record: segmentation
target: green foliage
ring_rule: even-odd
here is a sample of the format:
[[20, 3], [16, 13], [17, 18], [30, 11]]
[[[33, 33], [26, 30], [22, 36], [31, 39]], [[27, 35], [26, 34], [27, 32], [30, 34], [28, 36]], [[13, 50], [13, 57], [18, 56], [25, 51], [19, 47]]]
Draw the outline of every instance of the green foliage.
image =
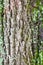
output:
[[43, 22], [43, 4], [38, 0], [36, 3], [36, 8], [33, 8], [33, 14], [32, 18], [34, 22], [40, 21]]
[[2, 65], [3, 58], [0, 58], [0, 65]]
[[[34, 7], [32, 13], [33, 13], [32, 18], [32, 19], [34, 23], [38, 22], [42, 22], [41, 27], [43, 30], [43, 5], [40, 0], [37, 0], [36, 5], [35, 9]], [[35, 58], [34, 57], [32, 61], [33, 65], [43, 65], [43, 52], [41, 48], [41, 52], [40, 50], [38, 54], [38, 51], [36, 51]], [[41, 45], [43, 48], [43, 41], [41, 41]], [[39, 55], [38, 57], [36, 56]]]
[[38, 16], [41, 16], [40, 11], [38, 9], [34, 8], [33, 11], [33, 17], [32, 17], [34, 22], [36, 22], [38, 20]]
[[0, 13], [2, 13], [2, 10], [3, 6], [4, 5], [0, 4]]
[[[43, 65], [43, 51], [40, 51], [39, 56], [37, 59], [34, 59], [32, 61], [32, 65], [38, 65]], [[35, 64], [36, 60], [37, 60], [37, 63]]]

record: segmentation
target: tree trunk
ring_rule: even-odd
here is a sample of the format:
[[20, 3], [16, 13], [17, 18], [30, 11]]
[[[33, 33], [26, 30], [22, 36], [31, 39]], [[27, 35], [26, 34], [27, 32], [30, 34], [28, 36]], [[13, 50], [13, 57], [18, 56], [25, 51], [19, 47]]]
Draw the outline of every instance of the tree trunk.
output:
[[[4, 61], [4, 65], [27, 65], [25, 64], [30, 65], [31, 65], [31, 61], [33, 56], [32, 53], [31, 42], [32, 44], [31, 34], [31, 30], [30, 23], [32, 22], [31, 19], [30, 14], [28, 15], [27, 11], [27, 7], [26, 7], [28, 3], [28, 1], [27, 0], [23, 1], [25, 0], [21, 1], [23, 0], [17, 0], [13, 1], [15, 0], [11, 0], [7, 1], [9, 0], [4, 0], [4, 40], [5, 48], [4, 46], [5, 50], [5, 54]], [[29, 16], [29, 20], [28, 18]], [[30, 10], [29, 11], [30, 13]]]

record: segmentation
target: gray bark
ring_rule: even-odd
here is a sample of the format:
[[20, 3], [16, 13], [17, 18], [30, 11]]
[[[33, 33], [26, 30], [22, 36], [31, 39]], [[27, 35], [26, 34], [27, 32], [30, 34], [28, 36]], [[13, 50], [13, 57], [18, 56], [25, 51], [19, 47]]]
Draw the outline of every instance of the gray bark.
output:
[[[31, 23], [30, 13], [27, 17], [28, 12], [27, 14], [27, 7], [26, 7], [28, 2], [27, 1], [27, 0], [24, 1], [24, 0], [23, 1], [19, 0], [14, 0], [16, 1], [12, 0], [8, 1], [9, 0], [4, 0], [4, 4], [5, 2], [4, 7], [4, 17], [6, 20], [4, 22], [4, 41], [5, 47], [6, 51], [5, 49], [6, 53], [5, 52], [6, 56], [4, 59], [4, 65], [31, 65], [31, 60], [33, 56], [32, 53], [31, 42], [32, 44], [31, 34], [30, 21]], [[29, 20], [28, 18], [29, 16]], [[30, 11], [29, 10], [29, 12], [30, 12]]]

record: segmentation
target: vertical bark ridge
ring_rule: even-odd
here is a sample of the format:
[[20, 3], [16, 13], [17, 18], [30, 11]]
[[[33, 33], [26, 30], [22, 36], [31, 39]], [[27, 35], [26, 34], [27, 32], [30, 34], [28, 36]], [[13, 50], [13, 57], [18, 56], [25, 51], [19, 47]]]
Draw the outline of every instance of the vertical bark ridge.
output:
[[[9, 5], [9, 1], [5, 0], [7, 1], [4, 0], [4, 8], [5, 6], [4, 11], [4, 39], [5, 43], [4, 41], [6, 50], [6, 55], [4, 56], [6, 56], [4, 60], [4, 64], [7, 65], [9, 65], [9, 60], [10, 50], [9, 46], [10, 48], [9, 44], [10, 46], [10, 38], [9, 40], [10, 32], [10, 20], [9, 22], [10, 18], [10, 12]], [[6, 4], [6, 2], [7, 2], [7, 3]]]
[[[22, 17], [22, 13], [21, 15], [22, 9], [22, 5], [20, 0], [15, 0], [17, 9], [17, 13], [16, 20], [17, 24], [16, 31], [16, 41], [17, 39], [16, 44], [16, 50], [17, 58], [16, 63], [17, 65], [21, 65], [21, 54], [20, 50], [21, 44], [21, 34], [20, 36], [21, 31], [21, 27], [22, 23], [21, 25], [22, 21], [21, 19]], [[17, 49], [18, 47], [18, 51]], [[20, 24], [20, 22], [21, 22], [21, 23]]]
[[10, 12], [11, 16], [11, 26], [10, 33], [11, 31], [10, 35], [11, 33], [10, 38], [10, 56], [11, 54], [10, 59], [10, 63], [8, 64], [12, 65], [16, 65], [16, 59], [15, 61], [16, 55], [16, 51], [15, 46], [16, 48], [15, 40], [16, 28], [16, 12], [15, 5], [15, 1], [14, 0], [10, 0], [10, 6], [11, 12], [10, 10], [11, 14]]

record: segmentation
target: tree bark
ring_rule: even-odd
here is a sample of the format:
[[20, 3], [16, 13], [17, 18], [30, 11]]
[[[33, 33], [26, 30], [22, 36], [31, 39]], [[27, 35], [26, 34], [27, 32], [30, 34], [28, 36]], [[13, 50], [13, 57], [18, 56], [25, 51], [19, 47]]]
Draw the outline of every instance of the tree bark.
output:
[[[30, 65], [31, 65], [31, 61], [33, 56], [32, 53], [31, 42], [32, 44], [31, 33], [31, 29], [30, 24], [32, 21], [31, 20], [30, 11], [29, 9], [29, 14], [28, 16], [27, 10], [28, 10], [26, 6], [28, 5], [28, 1], [27, 0], [23, 1], [25, 0], [17, 0], [13, 1], [15, 0], [11, 0], [7, 1], [9, 0], [4, 0], [4, 4], [5, 2], [4, 7], [4, 40], [5, 48], [5, 52], [4, 65], [27, 65], [25, 64]], [[29, 16], [29, 20], [28, 18]]]

